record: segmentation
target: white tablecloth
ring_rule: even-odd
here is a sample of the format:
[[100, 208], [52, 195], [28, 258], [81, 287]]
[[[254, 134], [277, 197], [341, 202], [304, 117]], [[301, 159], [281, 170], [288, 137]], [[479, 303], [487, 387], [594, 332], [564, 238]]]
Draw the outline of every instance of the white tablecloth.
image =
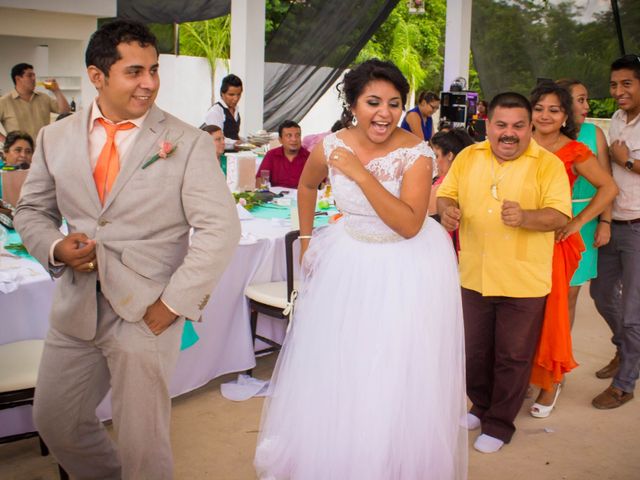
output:
[[[196, 344], [181, 352], [170, 389], [172, 396], [177, 396], [202, 386], [214, 378], [227, 373], [247, 370], [255, 366], [255, 362], [249, 324], [249, 308], [243, 291], [249, 283], [285, 279], [286, 274], [283, 236], [291, 228], [289, 222], [254, 219], [242, 221], [243, 237], [228, 267], [203, 313], [203, 321], [193, 324], [200, 338]], [[0, 293], [0, 344], [27, 339], [45, 338], [48, 327], [48, 316], [53, 296], [54, 282], [39, 264], [27, 259], [20, 259], [25, 279], [16, 291], [6, 294]], [[0, 437], [32, 430], [31, 407], [21, 407], [0, 412]], [[282, 321], [260, 316], [259, 333], [281, 341], [284, 332]], [[110, 402], [108, 398], [98, 407], [98, 416], [103, 419], [111, 418]]]

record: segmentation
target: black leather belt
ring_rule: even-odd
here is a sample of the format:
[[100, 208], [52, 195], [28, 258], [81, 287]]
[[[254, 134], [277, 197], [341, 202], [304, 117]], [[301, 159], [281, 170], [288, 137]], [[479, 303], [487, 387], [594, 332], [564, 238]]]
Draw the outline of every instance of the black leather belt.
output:
[[612, 219], [612, 223], [617, 224], [624, 225], [628, 225], [638, 223], [640, 223], [640, 218], [635, 218], [637, 219], [625, 220], [620, 220]]

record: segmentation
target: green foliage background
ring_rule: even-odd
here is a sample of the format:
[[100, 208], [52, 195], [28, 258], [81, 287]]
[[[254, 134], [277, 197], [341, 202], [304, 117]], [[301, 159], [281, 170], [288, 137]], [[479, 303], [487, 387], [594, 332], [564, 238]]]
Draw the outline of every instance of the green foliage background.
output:
[[439, 91], [442, 83], [444, 46], [446, 18], [446, 0], [432, 0], [425, 3], [425, 14], [409, 14], [407, 2], [400, 0], [390, 15], [361, 51], [357, 58], [355, 63], [360, 63], [370, 58], [378, 58], [394, 62], [408, 79], [412, 88], [416, 92], [427, 90]]
[[[609, 69], [612, 61], [620, 56], [612, 11], [599, 14], [586, 22], [580, 17], [582, 13], [573, 1], [557, 3], [544, 0], [473, 0], [472, 41], [476, 66], [481, 75], [482, 89], [489, 98], [500, 91], [513, 90], [528, 95], [538, 78], [576, 78], [587, 84], [591, 97], [592, 116], [610, 117], [615, 110], [614, 102], [608, 98]], [[626, 52], [640, 52], [640, 0], [618, 0]]]
[[[611, 10], [585, 23], [580, 20], [580, 12], [572, 1], [557, 3], [546, 0], [473, 0], [472, 41], [474, 55], [470, 57], [469, 89], [480, 92], [481, 97], [490, 98], [500, 91], [513, 90], [528, 95], [537, 78], [578, 78], [588, 86], [591, 96], [591, 116], [610, 117], [616, 109], [615, 104], [608, 96], [609, 65], [619, 54]], [[391, 14], [361, 51], [354, 64], [374, 57], [394, 61], [408, 79], [414, 94], [423, 90], [439, 91], [442, 85], [446, 15], [446, 0], [431, 0], [425, 3], [425, 14], [409, 15], [407, 1], [400, 0]], [[181, 25], [179, 53], [206, 57], [211, 63], [214, 58], [229, 59], [230, 21], [229, 16]], [[627, 52], [640, 52], [640, 0], [618, 0]], [[267, 0], [265, 34], [267, 44], [293, 5], [287, 0]], [[173, 28], [169, 25], [152, 25], [163, 53], [173, 52]]]

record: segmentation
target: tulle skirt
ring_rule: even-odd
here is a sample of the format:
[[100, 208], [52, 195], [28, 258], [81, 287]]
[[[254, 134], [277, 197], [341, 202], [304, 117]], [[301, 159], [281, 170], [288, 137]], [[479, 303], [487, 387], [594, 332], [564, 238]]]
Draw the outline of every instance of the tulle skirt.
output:
[[291, 330], [286, 338], [274, 371], [270, 397], [266, 400], [254, 463], [260, 479], [331, 480], [362, 480], [465, 479], [467, 472], [467, 444], [463, 322], [457, 266], [451, 239], [437, 222], [429, 218], [419, 234], [411, 239], [388, 243], [368, 243], [352, 238], [340, 223], [325, 228], [314, 237], [304, 259], [302, 283]]

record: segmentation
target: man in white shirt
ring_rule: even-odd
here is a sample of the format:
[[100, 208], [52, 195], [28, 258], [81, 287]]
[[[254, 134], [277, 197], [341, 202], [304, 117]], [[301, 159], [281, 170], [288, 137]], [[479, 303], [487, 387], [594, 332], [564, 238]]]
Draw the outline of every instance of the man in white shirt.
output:
[[225, 150], [234, 150], [237, 144], [241, 142], [239, 134], [241, 121], [238, 109], [237, 107], [243, 92], [243, 85], [241, 79], [234, 74], [230, 74], [223, 79], [220, 91], [220, 100], [210, 108], [205, 117], [205, 125], [217, 125], [223, 132], [225, 139]]
[[612, 117], [609, 133], [611, 143], [610, 150], [613, 176], [619, 188], [619, 193], [614, 201], [612, 215], [611, 241], [599, 249], [598, 262], [598, 276], [591, 281], [590, 293], [600, 314], [605, 318], [613, 333], [612, 341], [618, 350], [616, 356], [608, 366], [597, 373], [600, 378], [614, 377], [611, 385], [591, 402], [597, 409], [610, 409], [619, 407], [633, 398], [635, 385], [640, 372], [640, 57], [633, 55], [625, 55], [611, 64], [610, 93], [620, 107]]

